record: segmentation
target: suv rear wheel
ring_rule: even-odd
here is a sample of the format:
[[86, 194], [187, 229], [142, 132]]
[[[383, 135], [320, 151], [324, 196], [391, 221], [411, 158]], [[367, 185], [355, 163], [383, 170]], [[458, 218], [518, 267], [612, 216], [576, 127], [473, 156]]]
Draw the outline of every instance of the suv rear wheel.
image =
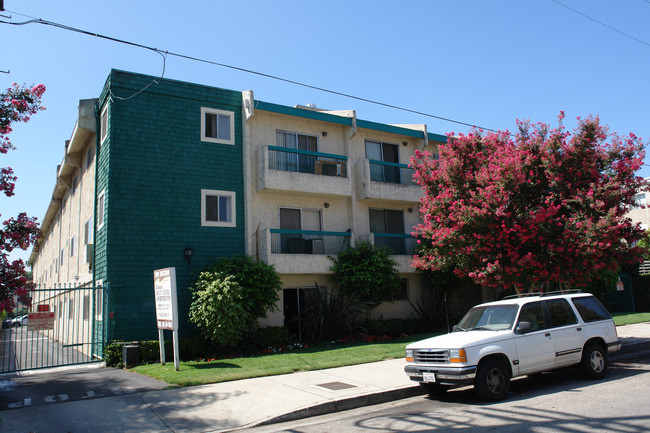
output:
[[606, 352], [600, 344], [592, 342], [593, 343], [588, 343], [583, 351], [582, 359], [580, 365], [581, 368], [586, 377], [590, 379], [601, 379], [606, 375], [607, 369], [607, 356]]
[[503, 400], [508, 394], [510, 387], [510, 374], [506, 365], [501, 361], [497, 359], [488, 359], [479, 365], [477, 374], [474, 385], [475, 390], [480, 399], [487, 401], [496, 401]]

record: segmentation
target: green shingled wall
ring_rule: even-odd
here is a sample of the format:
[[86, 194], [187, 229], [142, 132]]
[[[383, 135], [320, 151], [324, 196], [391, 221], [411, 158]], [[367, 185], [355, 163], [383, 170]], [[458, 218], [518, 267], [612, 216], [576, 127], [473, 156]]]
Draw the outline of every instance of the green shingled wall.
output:
[[[122, 100], [145, 88], [155, 78], [113, 70], [110, 75], [100, 101], [101, 106], [109, 105], [109, 136], [100, 148], [98, 171], [98, 193], [105, 189], [106, 199], [106, 225], [97, 231], [95, 277], [110, 283], [110, 338], [131, 339], [157, 338], [153, 289], [153, 270], [161, 268], [176, 267], [181, 335], [193, 334], [194, 330], [187, 320], [187, 313], [191, 299], [188, 289], [198, 271], [217, 257], [244, 254], [244, 208], [241, 93], [233, 91], [169, 80], [161, 80], [130, 99]], [[201, 189], [234, 191], [236, 195], [236, 228], [201, 227]], [[208, 143], [200, 141], [200, 112], [202, 106], [235, 112], [235, 145]], [[187, 246], [194, 249], [190, 268], [182, 253]]]

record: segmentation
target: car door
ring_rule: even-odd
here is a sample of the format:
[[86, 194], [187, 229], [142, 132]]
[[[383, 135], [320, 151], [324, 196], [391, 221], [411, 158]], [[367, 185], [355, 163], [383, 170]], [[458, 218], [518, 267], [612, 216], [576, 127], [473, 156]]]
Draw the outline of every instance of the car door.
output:
[[[522, 306], [520, 312], [514, 338], [518, 358], [515, 362], [521, 375], [547, 370], [554, 367], [555, 350], [553, 340], [549, 330], [545, 312], [542, 302], [532, 302]], [[531, 322], [531, 328], [523, 331], [518, 330], [520, 322]]]
[[583, 341], [583, 336], [584, 332], [582, 327], [578, 322], [577, 318], [567, 300], [563, 299], [546, 300], [544, 303], [549, 313], [551, 324], [550, 328], [552, 339], [554, 343], [555, 357], [554, 366], [560, 366], [576, 364], [580, 361]]

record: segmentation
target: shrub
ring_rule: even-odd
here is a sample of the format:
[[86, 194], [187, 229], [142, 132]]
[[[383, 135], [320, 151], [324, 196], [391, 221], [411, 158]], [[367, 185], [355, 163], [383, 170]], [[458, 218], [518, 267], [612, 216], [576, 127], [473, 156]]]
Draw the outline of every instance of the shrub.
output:
[[189, 318], [192, 323], [196, 324], [206, 338], [222, 346], [233, 346], [242, 340], [245, 333], [255, 319], [244, 306], [245, 293], [241, 286], [230, 276], [219, 273], [202, 272], [192, 289], [192, 295], [193, 301], [190, 307]]
[[364, 242], [340, 252], [336, 257], [329, 257], [333, 264], [330, 269], [333, 273], [332, 278], [343, 293], [357, 298], [372, 305], [377, 305], [387, 299], [392, 299], [393, 294], [401, 288], [402, 281], [396, 270], [396, 263], [390, 256], [389, 251], [385, 248], [376, 248], [368, 242]]

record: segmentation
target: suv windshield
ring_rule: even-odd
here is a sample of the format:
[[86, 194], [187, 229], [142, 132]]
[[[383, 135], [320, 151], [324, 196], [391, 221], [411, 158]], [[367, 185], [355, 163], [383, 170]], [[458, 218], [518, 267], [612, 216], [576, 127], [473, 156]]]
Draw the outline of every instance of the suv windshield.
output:
[[481, 306], [473, 308], [467, 313], [459, 323], [456, 329], [458, 331], [467, 331], [476, 329], [497, 330], [504, 330], [512, 327], [518, 309], [518, 305], [494, 305], [490, 306]]

